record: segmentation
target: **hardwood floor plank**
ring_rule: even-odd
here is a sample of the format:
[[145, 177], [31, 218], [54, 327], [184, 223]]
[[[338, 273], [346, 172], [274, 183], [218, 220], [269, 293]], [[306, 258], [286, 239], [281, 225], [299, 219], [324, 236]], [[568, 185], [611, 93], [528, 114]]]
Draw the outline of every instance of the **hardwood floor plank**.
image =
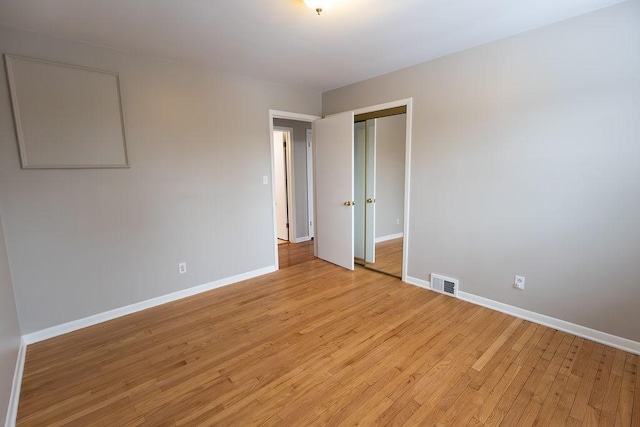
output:
[[551, 425], [563, 425], [567, 423], [567, 419], [569, 418], [571, 409], [581, 382], [581, 378], [575, 375], [569, 374], [567, 384], [564, 391], [560, 397], [551, 419]]
[[[505, 425], [518, 425], [521, 418], [523, 417], [528, 404], [533, 396], [534, 391], [544, 374], [543, 369], [533, 368], [532, 372], [509, 410], [504, 418], [503, 423]], [[534, 408], [529, 409], [533, 410]]]
[[579, 365], [585, 365], [584, 372], [581, 368], [574, 370], [576, 375], [582, 374], [582, 381], [570, 412], [570, 416], [579, 421], [583, 421], [595, 381], [598, 370], [605, 346], [595, 343], [591, 343], [593, 348], [591, 352], [584, 354], [584, 361]]
[[485, 395], [493, 389], [500, 379], [505, 370], [509, 368], [512, 363], [521, 366], [515, 360], [527, 353], [531, 348], [526, 346], [522, 347], [514, 346], [521, 349], [519, 352], [510, 345], [515, 342], [520, 332], [526, 328], [526, 324], [522, 323], [518, 328], [499, 350], [483, 368], [480, 372], [473, 370], [470, 374], [472, 378], [471, 386], [481, 390]]
[[527, 405], [517, 425], [521, 427], [527, 426], [533, 426], [536, 422], [542, 406], [541, 404], [531, 399]]
[[572, 342], [568, 353], [559, 371], [559, 375], [571, 375], [572, 371], [577, 359], [577, 354], [578, 352], [584, 344], [585, 340], [582, 338], [576, 337]]
[[481, 371], [488, 362], [494, 357], [496, 353], [504, 344], [507, 340], [513, 333], [518, 326], [522, 323], [522, 319], [515, 318], [511, 323], [504, 332], [500, 335], [474, 364], [471, 368], [477, 371]]
[[601, 358], [589, 401], [589, 406], [590, 406], [598, 410], [599, 415], [602, 408], [607, 388], [609, 382], [615, 354], [615, 349], [606, 346], [604, 352]]
[[480, 407], [476, 417], [481, 423], [485, 424], [502, 398], [503, 395], [511, 384], [522, 367], [512, 364], [503, 375], [500, 381], [485, 400]]
[[600, 414], [600, 410], [595, 408], [594, 407], [589, 405], [586, 409], [585, 414], [583, 421], [583, 425], [588, 426], [598, 426], [599, 424]]
[[[549, 362], [546, 369], [543, 377], [535, 391], [532, 399], [543, 405], [547, 397], [551, 390], [552, 386], [558, 377], [558, 372], [569, 348], [570, 342], [574, 337], [557, 331], [556, 330], [554, 338], [542, 357], [540, 363], [544, 365], [544, 361]], [[544, 355], [549, 355], [550, 359], [546, 359]], [[549, 349], [554, 349], [552, 353], [549, 352]]]
[[[511, 319], [498, 315], [493, 317], [493, 321], [486, 326], [482, 331], [477, 331], [462, 339], [449, 354], [450, 359], [446, 358], [437, 363], [429, 372], [416, 382], [413, 388], [407, 393], [422, 405], [407, 422], [410, 424], [427, 422], [435, 416], [445, 412], [437, 407], [440, 400], [447, 392], [450, 387], [463, 375], [469, 371], [481, 353], [473, 350], [475, 347], [474, 343], [478, 343], [488, 336], [493, 337], [501, 330], [507, 327], [508, 323]], [[468, 393], [478, 398], [477, 406], [482, 398], [478, 394]]]
[[516, 376], [509, 385], [495, 408], [484, 425], [500, 425], [507, 414], [533, 371], [533, 368], [528, 367], [524, 367], [519, 370]]
[[397, 401], [392, 404], [377, 420], [380, 425], [391, 426], [402, 426], [406, 424], [413, 414], [421, 405], [414, 400], [410, 400], [407, 404], [402, 405], [402, 404], [395, 406]]
[[[640, 426], [640, 356], [629, 355], [634, 358], [635, 366], [635, 379], [634, 386], [635, 384], [633, 401], [632, 418], [631, 425], [636, 426]], [[632, 376], [629, 377], [633, 382]]]
[[625, 366], [623, 374], [621, 390], [616, 412], [615, 423], [616, 426], [622, 426], [631, 425], [632, 421], [633, 402], [635, 389], [634, 384], [637, 367], [637, 357], [630, 354], [626, 354]]
[[616, 413], [622, 384], [622, 377], [616, 375], [612, 375], [608, 383], [606, 392], [603, 403], [599, 424], [604, 426], [609, 425], [614, 425], [616, 417]]
[[287, 243], [278, 244], [278, 250], [279, 268], [281, 269], [300, 264], [313, 260], [315, 258], [314, 253], [314, 240], [309, 240], [309, 241], [298, 243], [287, 242]]

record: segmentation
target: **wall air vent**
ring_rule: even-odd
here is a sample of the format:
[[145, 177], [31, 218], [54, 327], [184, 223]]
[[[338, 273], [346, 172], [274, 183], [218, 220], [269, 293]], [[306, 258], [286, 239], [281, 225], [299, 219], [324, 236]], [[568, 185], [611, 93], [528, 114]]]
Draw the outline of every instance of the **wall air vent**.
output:
[[436, 291], [445, 294], [456, 297], [458, 296], [458, 289], [459, 283], [457, 279], [447, 277], [432, 273], [431, 276], [431, 288]]

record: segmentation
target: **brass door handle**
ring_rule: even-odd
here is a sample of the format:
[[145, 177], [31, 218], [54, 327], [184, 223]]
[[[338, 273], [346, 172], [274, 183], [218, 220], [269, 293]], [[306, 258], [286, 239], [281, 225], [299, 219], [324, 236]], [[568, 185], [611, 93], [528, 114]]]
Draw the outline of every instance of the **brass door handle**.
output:
[[365, 201], [370, 204], [375, 202], [375, 199], [373, 198], [369, 198]]
[[353, 206], [355, 205], [355, 201], [346, 201], [342, 204], [345, 206]]

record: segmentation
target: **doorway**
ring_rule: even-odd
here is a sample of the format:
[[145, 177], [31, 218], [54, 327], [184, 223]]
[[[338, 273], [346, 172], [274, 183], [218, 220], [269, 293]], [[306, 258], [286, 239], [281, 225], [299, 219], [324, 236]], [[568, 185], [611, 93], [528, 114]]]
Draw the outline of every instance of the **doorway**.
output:
[[405, 150], [406, 138], [406, 109], [400, 108], [389, 111], [379, 111], [355, 117], [354, 132], [354, 189], [356, 205], [354, 211], [354, 248], [355, 263], [370, 269], [401, 278], [403, 266]]
[[[320, 117], [315, 116], [274, 110], [269, 110], [269, 117], [271, 152], [271, 186], [273, 206], [274, 252], [274, 264], [276, 269], [290, 265], [308, 257], [310, 251], [313, 258], [313, 238], [315, 234], [313, 209], [313, 158], [311, 124]], [[287, 253], [286, 261], [280, 256], [283, 251]], [[286, 184], [286, 189], [282, 184], [283, 180]], [[268, 183], [265, 176], [264, 183]]]

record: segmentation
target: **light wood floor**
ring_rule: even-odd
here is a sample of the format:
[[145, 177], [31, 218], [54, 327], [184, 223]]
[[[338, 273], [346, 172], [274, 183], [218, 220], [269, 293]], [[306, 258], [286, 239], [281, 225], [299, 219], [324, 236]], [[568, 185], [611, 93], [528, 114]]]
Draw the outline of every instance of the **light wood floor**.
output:
[[508, 425], [640, 425], [640, 374], [638, 356], [403, 283], [394, 278], [359, 268], [353, 273], [319, 260], [313, 260], [255, 279], [202, 294], [29, 346], [18, 413], [20, 426], [91, 425], [349, 425]]
[[280, 269], [303, 263], [315, 259], [314, 252], [314, 244], [313, 239], [305, 242], [297, 243], [286, 242], [278, 245], [279, 265]]
[[399, 238], [377, 243], [376, 242], [375, 255], [375, 263], [367, 263], [368, 266], [377, 270], [400, 277], [402, 276], [403, 248], [403, 238]]

